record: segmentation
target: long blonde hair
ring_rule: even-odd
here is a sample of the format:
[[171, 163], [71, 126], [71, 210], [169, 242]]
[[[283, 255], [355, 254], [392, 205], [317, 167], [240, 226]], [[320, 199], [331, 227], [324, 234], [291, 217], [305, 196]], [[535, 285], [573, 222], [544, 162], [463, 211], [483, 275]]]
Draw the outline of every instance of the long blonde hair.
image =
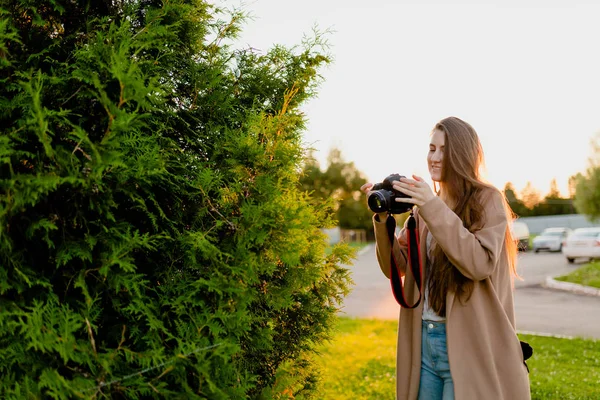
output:
[[[448, 117], [437, 123], [432, 132], [438, 130], [444, 133], [445, 140], [444, 155], [442, 162], [442, 175], [438, 194], [459, 217], [462, 221], [465, 228], [471, 232], [475, 232], [483, 227], [485, 213], [481, 200], [484, 193], [490, 190], [498, 191], [494, 186], [484, 181], [481, 175], [481, 170], [484, 164], [484, 158], [483, 149], [476, 132], [470, 124], [456, 117]], [[466, 302], [470, 298], [473, 288], [473, 281], [463, 275], [452, 265], [440, 246], [434, 246], [431, 252], [432, 258], [432, 265], [428, 272], [428, 301], [433, 310], [441, 316], [446, 316], [446, 296], [449, 290], [455, 292], [459, 299]], [[507, 226], [505, 237], [505, 246], [511, 274], [517, 277], [516, 268], [517, 246], [510, 230]], [[508, 223], [512, 222], [514, 215], [504, 195], [502, 196]]]

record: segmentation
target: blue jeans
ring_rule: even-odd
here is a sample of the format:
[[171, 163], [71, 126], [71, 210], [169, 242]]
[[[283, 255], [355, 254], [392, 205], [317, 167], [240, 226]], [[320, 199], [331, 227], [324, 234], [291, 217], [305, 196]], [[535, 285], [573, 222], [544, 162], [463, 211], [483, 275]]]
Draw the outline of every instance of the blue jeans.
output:
[[422, 330], [421, 373], [418, 400], [454, 400], [454, 387], [450, 371], [447, 348], [446, 335], [446, 325], [442, 322], [429, 321], [423, 320], [422, 325]]

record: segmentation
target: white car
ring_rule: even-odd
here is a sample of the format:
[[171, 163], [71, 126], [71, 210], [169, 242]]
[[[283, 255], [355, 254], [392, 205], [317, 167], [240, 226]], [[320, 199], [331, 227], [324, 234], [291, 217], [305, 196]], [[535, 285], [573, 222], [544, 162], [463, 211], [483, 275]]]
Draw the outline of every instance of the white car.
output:
[[513, 237], [517, 243], [518, 249], [521, 251], [527, 251], [529, 248], [529, 244], [530, 232], [527, 225], [523, 222], [519, 221], [513, 221], [511, 225], [510, 224], [511, 233]]
[[600, 258], [600, 227], [592, 227], [588, 228], [581, 228], [575, 229], [569, 237], [563, 241], [562, 252], [566, 257], [569, 263], [573, 263], [576, 258], [586, 258], [590, 260]]
[[532, 242], [532, 246], [533, 250], [537, 253], [541, 250], [556, 251], [561, 251], [563, 241], [572, 233], [572, 229], [560, 227], [554, 228], [548, 228], [543, 230], [539, 235], [534, 238]]

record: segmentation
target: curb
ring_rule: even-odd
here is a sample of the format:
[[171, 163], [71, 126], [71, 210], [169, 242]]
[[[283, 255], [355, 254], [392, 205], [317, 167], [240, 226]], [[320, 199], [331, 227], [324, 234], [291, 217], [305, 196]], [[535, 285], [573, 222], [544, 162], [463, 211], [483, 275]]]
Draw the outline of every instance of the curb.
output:
[[357, 256], [359, 256], [365, 253], [371, 249], [372, 245], [373, 244], [368, 244], [360, 250], [357, 254]]
[[600, 289], [568, 282], [557, 281], [551, 277], [547, 277], [545, 282], [543, 286], [551, 289], [555, 289], [565, 291], [581, 294], [595, 296], [600, 296]]
[[[571, 340], [576, 339], [581, 339], [581, 337], [563, 335], [559, 334], [555, 334], [542, 332], [528, 331], [517, 330], [517, 333], [520, 334], [537, 336], [550, 337], [552, 338], [567, 339]], [[595, 339], [589, 339], [592, 340], [597, 340]]]

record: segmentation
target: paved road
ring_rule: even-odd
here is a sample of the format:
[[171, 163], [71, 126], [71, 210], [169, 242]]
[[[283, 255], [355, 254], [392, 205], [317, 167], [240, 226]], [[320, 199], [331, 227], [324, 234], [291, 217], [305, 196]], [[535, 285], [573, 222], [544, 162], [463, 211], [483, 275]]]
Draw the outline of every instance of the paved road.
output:
[[[578, 268], [582, 264], [569, 264], [561, 253], [536, 253], [528, 252], [519, 254], [518, 272], [524, 280], [515, 282], [515, 304], [517, 327], [519, 331], [553, 335], [576, 336], [600, 339], [600, 297], [583, 295], [548, 289], [541, 286], [547, 276], [558, 276]], [[358, 258], [350, 268], [355, 285], [351, 294], [345, 298], [341, 314], [354, 317], [397, 320], [399, 307], [392, 295], [389, 281], [381, 272], [377, 263], [374, 247], [370, 246]]]

